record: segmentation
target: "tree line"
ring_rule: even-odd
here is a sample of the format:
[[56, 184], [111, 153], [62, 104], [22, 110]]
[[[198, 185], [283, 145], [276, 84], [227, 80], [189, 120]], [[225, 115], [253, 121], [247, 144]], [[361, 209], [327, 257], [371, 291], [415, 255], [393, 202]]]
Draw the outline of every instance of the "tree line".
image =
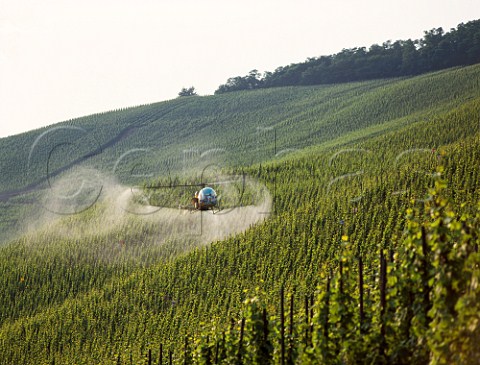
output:
[[304, 62], [279, 67], [273, 72], [266, 72], [262, 75], [258, 70], [252, 70], [245, 76], [240, 76], [229, 78], [226, 83], [219, 86], [215, 94], [233, 91], [286, 86], [303, 85], [330, 84], [415, 75], [457, 66], [471, 65], [480, 62], [480, 19], [464, 23], [446, 33], [441, 27], [424, 32], [423, 38], [416, 40], [409, 40], [386, 41], [381, 45], [375, 44], [369, 47], [357, 47], [349, 49], [344, 49], [339, 53], [332, 55], [309, 58]]

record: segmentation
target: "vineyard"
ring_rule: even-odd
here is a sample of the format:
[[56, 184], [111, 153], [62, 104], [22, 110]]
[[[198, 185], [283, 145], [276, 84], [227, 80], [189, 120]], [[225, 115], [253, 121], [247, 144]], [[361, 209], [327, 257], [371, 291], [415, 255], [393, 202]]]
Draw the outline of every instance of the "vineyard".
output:
[[358, 143], [365, 139], [421, 121], [434, 119], [438, 114], [455, 109], [479, 96], [480, 67], [474, 66], [450, 69], [411, 78], [393, 79], [324, 86], [288, 87], [203, 97], [181, 98], [165, 102], [97, 114], [65, 122], [16, 136], [0, 139], [0, 223], [2, 230], [0, 241], [7, 242], [24, 228], [25, 216], [30, 216], [33, 203], [39, 200], [38, 192], [44, 193], [57, 181], [62, 181], [66, 174], [76, 170], [82, 179], [100, 180], [106, 177], [131, 186], [143, 186], [153, 176], [185, 179], [185, 170], [200, 176], [206, 165], [215, 164], [225, 169], [252, 165], [271, 160], [274, 156], [280, 158]]
[[[108, 171], [117, 158], [132, 148], [149, 147], [155, 152], [142, 162], [167, 161], [171, 179], [161, 174], [132, 181], [145, 188], [160, 183], [181, 183], [184, 176], [176, 173], [175, 160], [195, 132], [208, 149], [218, 148], [208, 160], [222, 166], [222, 176], [244, 175], [270, 192], [272, 201], [267, 213], [243, 230], [208, 241], [155, 218], [111, 212], [112, 199], [120, 195], [116, 191], [82, 213], [46, 221], [0, 247], [0, 364], [441, 364], [476, 364], [480, 356], [480, 255], [478, 251], [480, 224], [480, 67], [472, 66], [407, 79], [315, 87], [270, 89], [175, 101], [123, 111], [124, 120], [109, 132], [110, 122], [121, 119], [112, 112], [82, 120], [84, 131], [98, 123], [97, 143], [105, 148], [88, 161], [100, 171]], [[234, 199], [227, 204], [233, 214], [259, 200], [251, 186], [235, 207]], [[143, 126], [107, 148], [108, 141], [130, 125], [130, 117]], [[32, 178], [25, 186], [41, 178], [42, 151], [31, 164]], [[93, 151], [86, 142], [68, 162]], [[16, 175], [1, 180], [5, 190], [14, 187]], [[14, 139], [0, 140], [0, 147], [6, 152]], [[33, 141], [38, 134], [31, 132], [15, 138]], [[182, 131], [165, 132], [175, 123], [182, 125]], [[16, 199], [38, 196], [34, 190]], [[51, 163], [61, 170], [59, 157]], [[223, 128], [227, 119], [232, 121], [231, 128]], [[49, 143], [35, 145], [47, 150]], [[202, 157], [195, 153], [189, 163]], [[162, 132], [166, 139], [154, 140]], [[252, 138], [241, 129], [252, 131]], [[14, 206], [15, 200], [3, 203]], [[178, 195], [186, 199], [183, 189]]]

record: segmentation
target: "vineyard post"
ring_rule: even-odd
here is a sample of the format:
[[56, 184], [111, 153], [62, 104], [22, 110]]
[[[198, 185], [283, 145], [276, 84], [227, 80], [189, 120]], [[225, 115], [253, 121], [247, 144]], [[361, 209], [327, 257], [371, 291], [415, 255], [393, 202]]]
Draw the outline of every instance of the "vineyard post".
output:
[[152, 365], [152, 352], [150, 348], [148, 351], [148, 365]]
[[163, 365], [163, 345], [164, 344], [160, 343], [159, 354], [159, 358], [158, 365]]
[[422, 224], [421, 231], [422, 249], [423, 257], [421, 262], [423, 298], [424, 312], [426, 321], [425, 326], [428, 326], [429, 320], [428, 313], [431, 307], [430, 299], [429, 276], [429, 265], [428, 258], [429, 254], [428, 249], [428, 245], [426, 239], [426, 233], [425, 228]]
[[288, 362], [289, 364], [293, 363], [293, 351], [294, 345], [293, 332], [294, 312], [294, 297], [295, 289], [294, 289], [290, 297], [290, 313], [289, 334], [289, 339], [288, 358]]
[[267, 343], [268, 339], [269, 330], [268, 329], [268, 325], [267, 312], [266, 308], [263, 308], [262, 317], [263, 322], [263, 326], [264, 342]]
[[[340, 296], [339, 296], [341, 303], [340, 317], [339, 320], [341, 326], [343, 327], [345, 322], [345, 311], [344, 307], [345, 303], [344, 288], [343, 265], [343, 261], [342, 258], [340, 258], [339, 267], [339, 286]], [[341, 348], [337, 342], [336, 340], [335, 343], [335, 351], [337, 358], [340, 354]], [[344, 343], [346, 335], [345, 336], [345, 331], [340, 331], [340, 344]]]
[[226, 336], [225, 332], [222, 332], [222, 347], [223, 351], [225, 351], [226, 337]]
[[185, 335], [184, 346], [184, 365], [187, 365], [188, 363], [188, 337], [189, 336]]
[[386, 320], [385, 316], [386, 312], [386, 285], [387, 275], [386, 260], [383, 248], [381, 248], [380, 253], [380, 303], [381, 307], [380, 312], [380, 320], [381, 324], [380, 333], [381, 337], [380, 342], [379, 352], [381, 357], [384, 358], [386, 350], [386, 337], [385, 339], [386, 331]]
[[210, 336], [207, 336], [206, 340], [207, 346], [207, 359], [208, 357], [207, 363], [210, 364], [211, 364], [212, 353], [211, 351], [210, 340]]
[[218, 364], [219, 347], [219, 341], [216, 341], [215, 347], [214, 364]]
[[307, 294], [305, 296], [305, 338], [305, 346], [307, 347], [309, 343], [309, 298]]
[[360, 329], [360, 333], [363, 334], [364, 332], [364, 316], [365, 318], [364, 309], [364, 287], [363, 266], [363, 261], [361, 253], [359, 252], [358, 262], [359, 280], [359, 313]]
[[344, 293], [343, 288], [344, 287], [343, 282], [343, 263], [341, 259], [340, 258], [339, 267], [339, 290], [342, 295]]
[[314, 310], [314, 296], [312, 293], [310, 296], [310, 344], [313, 334], [314, 328], [313, 324]]
[[277, 175], [277, 171], [275, 168], [274, 173], [274, 190], [272, 202], [273, 208], [273, 215], [276, 216], [277, 214], [277, 197], [277, 185], [276, 181]]
[[330, 302], [329, 304], [330, 298], [330, 294], [331, 276], [331, 272], [330, 272], [327, 278], [326, 292], [326, 297], [325, 304], [326, 312], [325, 321], [323, 325], [324, 327], [324, 332], [325, 342], [328, 348], [329, 332], [329, 322], [328, 320], [330, 307], [329, 309]]
[[172, 350], [170, 348], [169, 350], [169, 365], [172, 365], [173, 364], [172, 360], [173, 356]]
[[240, 335], [238, 350], [237, 357], [237, 364], [242, 364], [242, 360], [243, 342], [244, 336], [245, 322], [245, 318], [242, 318], [241, 322]]
[[281, 345], [281, 365], [285, 365], [285, 328], [284, 307], [284, 288], [282, 285], [280, 292], [280, 325]]

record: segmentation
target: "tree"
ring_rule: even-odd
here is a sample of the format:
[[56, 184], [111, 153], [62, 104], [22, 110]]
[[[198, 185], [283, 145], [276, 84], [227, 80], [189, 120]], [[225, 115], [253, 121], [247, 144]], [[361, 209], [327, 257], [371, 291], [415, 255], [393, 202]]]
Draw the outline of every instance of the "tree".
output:
[[220, 85], [215, 94], [233, 91], [299, 85], [329, 84], [414, 75], [455, 66], [464, 66], [480, 62], [480, 19], [459, 26], [449, 32], [444, 32], [443, 28], [435, 28], [425, 32], [424, 37], [418, 40], [397, 41], [393, 42], [389, 40], [380, 45], [374, 44], [368, 48], [364, 47], [357, 47], [343, 50], [337, 54], [312, 58], [308, 58], [305, 62], [279, 67], [273, 72], [266, 72], [262, 75], [255, 69], [245, 76], [239, 76], [228, 79], [226, 84]]
[[177, 94], [181, 97], [188, 96], [196, 96], [197, 94], [194, 87], [193, 86], [189, 88], [182, 88], [180, 92]]

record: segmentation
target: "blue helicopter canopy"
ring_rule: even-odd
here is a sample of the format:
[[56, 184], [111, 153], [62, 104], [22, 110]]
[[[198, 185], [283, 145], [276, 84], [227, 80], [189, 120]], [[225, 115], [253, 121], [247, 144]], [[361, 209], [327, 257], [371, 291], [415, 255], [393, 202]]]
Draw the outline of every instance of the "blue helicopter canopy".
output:
[[217, 197], [216, 193], [213, 189], [209, 187], [205, 187], [199, 191], [198, 196], [199, 208], [204, 210], [205, 209], [212, 208], [216, 206], [217, 204]]
[[204, 187], [206, 188], [201, 189], [199, 193], [199, 195], [206, 196], [211, 196], [216, 197], [216, 193], [213, 189], [209, 187]]

